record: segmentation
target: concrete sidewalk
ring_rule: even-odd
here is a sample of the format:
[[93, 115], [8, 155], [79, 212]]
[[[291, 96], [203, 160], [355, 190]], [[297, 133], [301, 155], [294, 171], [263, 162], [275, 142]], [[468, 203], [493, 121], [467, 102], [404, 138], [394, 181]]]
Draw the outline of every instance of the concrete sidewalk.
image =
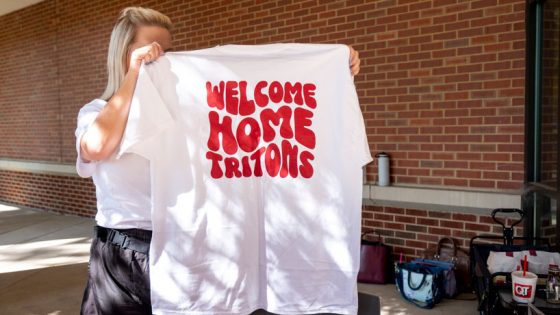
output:
[[92, 219], [70, 216], [65, 216], [13, 206], [0, 204], [0, 314], [4, 315], [51, 314], [79, 314], [79, 308], [87, 276], [87, 266], [92, 227], [94, 223]]
[[[68, 315], [79, 314], [80, 304], [87, 277], [87, 266], [92, 229], [94, 223], [93, 219], [61, 215], [10, 205], [0, 204], [0, 315]], [[420, 309], [402, 299], [396, 291], [394, 285], [367, 285], [359, 284], [359, 291], [381, 297], [381, 314], [448, 314], [459, 315], [476, 314], [476, 301], [445, 300], [431, 310]]]

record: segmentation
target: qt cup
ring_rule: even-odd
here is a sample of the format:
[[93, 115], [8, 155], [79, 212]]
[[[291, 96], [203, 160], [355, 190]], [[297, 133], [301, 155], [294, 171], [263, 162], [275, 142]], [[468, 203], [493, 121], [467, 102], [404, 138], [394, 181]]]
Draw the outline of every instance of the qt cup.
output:
[[523, 303], [533, 303], [535, 295], [538, 276], [531, 272], [526, 272], [525, 276], [523, 276], [523, 271], [515, 271], [511, 273], [512, 283], [512, 294], [513, 298], [516, 302]]

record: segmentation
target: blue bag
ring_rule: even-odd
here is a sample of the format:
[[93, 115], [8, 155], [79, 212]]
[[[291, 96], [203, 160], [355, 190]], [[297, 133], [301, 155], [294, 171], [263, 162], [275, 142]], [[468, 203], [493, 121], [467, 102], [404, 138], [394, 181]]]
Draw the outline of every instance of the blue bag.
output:
[[455, 273], [455, 264], [451, 262], [445, 261], [434, 260], [417, 258], [411, 262], [440, 268], [443, 273], [443, 285], [444, 297], [448, 298], [452, 298], [459, 294], [457, 284]]
[[444, 294], [444, 287], [443, 268], [437, 266], [414, 262], [398, 263], [396, 266], [396, 285], [402, 296], [407, 300], [419, 307], [429, 309], [433, 308], [434, 305], [440, 302]]

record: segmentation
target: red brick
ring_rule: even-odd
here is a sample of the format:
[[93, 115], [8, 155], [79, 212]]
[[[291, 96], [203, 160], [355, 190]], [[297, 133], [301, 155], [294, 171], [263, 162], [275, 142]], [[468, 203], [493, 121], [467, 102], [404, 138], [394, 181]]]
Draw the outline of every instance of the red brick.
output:
[[451, 229], [442, 228], [430, 227], [429, 226], [428, 233], [434, 235], [438, 235], [441, 237], [448, 236], [452, 236]]
[[395, 220], [396, 222], [407, 223], [416, 223], [416, 218], [411, 216], [395, 216]]
[[470, 214], [468, 214], [454, 213], [452, 217], [453, 217], [453, 220], [471, 222], [476, 222], [477, 220], [477, 216]]
[[440, 220], [440, 226], [443, 227], [458, 229], [463, 229], [464, 227], [464, 226], [463, 222], [451, 221], [444, 220]]
[[375, 213], [374, 216], [375, 219], [378, 220], [388, 221], [392, 221], [394, 220], [394, 216], [393, 215], [389, 215], [380, 213]]
[[437, 226], [439, 225], [439, 221], [435, 219], [431, 219], [419, 217], [416, 219], [416, 223], [419, 224], [427, 226]]
[[399, 223], [385, 222], [384, 221], [383, 227], [387, 229], [396, 231], [397, 230], [404, 230], [405, 228], [404, 224]]
[[469, 180], [469, 183], [470, 187], [485, 188], [495, 188], [496, 184], [496, 182], [495, 181], [487, 180]]
[[422, 249], [426, 249], [428, 245], [426, 242], [420, 241], [410, 240], [406, 240], [406, 246], [411, 247], [418, 249], [418, 248]]
[[400, 231], [396, 231], [395, 233], [395, 237], [407, 239], [415, 239], [415, 233], [406, 232]]
[[427, 211], [423, 210], [410, 209], [406, 209], [406, 214], [408, 215], [420, 217], [426, 217], [427, 215]]
[[457, 176], [457, 177], [461, 178], [476, 179], [480, 179], [482, 173], [479, 171], [474, 171], [460, 170], [456, 172]]
[[444, 181], [444, 185], [447, 186], [454, 186], [463, 187], [468, 185], [468, 181], [464, 179], [445, 178]]
[[451, 213], [447, 212], [443, 212], [429, 211], [428, 213], [429, 217], [431, 217], [441, 219], [450, 219], [451, 217]]
[[438, 242], [440, 238], [438, 235], [422, 234], [417, 234], [417, 239], [420, 241], [424, 241], [432, 243], [436, 243]]
[[467, 223], [465, 223], [465, 229], [470, 231], [485, 232], [490, 232], [490, 226], [485, 224]]
[[479, 235], [479, 233], [477, 232], [461, 230], [453, 230], [451, 237], [452, 236], [458, 238], [464, 238], [469, 239], [475, 236]]
[[419, 179], [419, 183], [420, 185], [435, 186], [441, 186], [443, 185], [443, 181], [441, 178], [427, 177], [420, 177]]
[[362, 225], [365, 227], [383, 227], [383, 223], [384, 222], [375, 220], [367, 219], [363, 219], [362, 221]]

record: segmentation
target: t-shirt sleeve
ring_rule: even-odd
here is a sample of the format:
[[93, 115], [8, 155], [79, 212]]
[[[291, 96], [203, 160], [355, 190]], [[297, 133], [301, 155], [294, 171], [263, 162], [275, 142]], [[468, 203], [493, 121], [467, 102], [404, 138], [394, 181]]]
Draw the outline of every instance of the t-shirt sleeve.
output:
[[174, 121], [151, 78], [149, 73], [144, 65], [142, 65], [131, 104], [127, 123], [120, 146], [118, 149], [116, 159], [120, 158], [124, 153], [134, 153], [144, 157], [151, 162], [158, 151], [158, 140], [161, 132], [173, 125]]
[[75, 131], [76, 143], [77, 156], [76, 163], [76, 169], [79, 176], [86, 178], [92, 176], [97, 166], [97, 161], [85, 161], [81, 155], [80, 143], [83, 136], [88, 129], [95, 121], [99, 113], [102, 109], [105, 103], [104, 101], [100, 100], [95, 100], [83, 106], [79, 112], [77, 120], [77, 127]]

